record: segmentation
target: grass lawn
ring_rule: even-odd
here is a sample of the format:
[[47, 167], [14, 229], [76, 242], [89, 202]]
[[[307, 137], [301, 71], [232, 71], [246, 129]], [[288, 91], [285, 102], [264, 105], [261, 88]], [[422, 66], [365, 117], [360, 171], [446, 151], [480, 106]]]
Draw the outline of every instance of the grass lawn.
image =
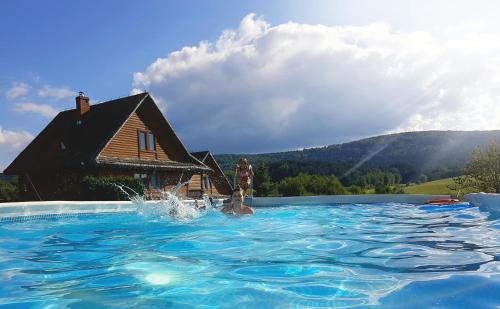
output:
[[416, 185], [412, 185], [404, 188], [405, 193], [410, 194], [441, 194], [456, 195], [458, 191], [451, 190], [447, 187], [450, 185], [453, 185], [454, 183], [452, 178], [445, 178], [447, 179], [442, 179], [428, 182]]

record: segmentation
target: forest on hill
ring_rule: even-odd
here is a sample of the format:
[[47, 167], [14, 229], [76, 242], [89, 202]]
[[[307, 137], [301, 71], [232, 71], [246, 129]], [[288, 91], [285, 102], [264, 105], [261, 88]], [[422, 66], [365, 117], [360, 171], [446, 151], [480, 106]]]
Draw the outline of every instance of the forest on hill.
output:
[[363, 188], [374, 188], [381, 183], [386, 186], [397, 184], [417, 183], [460, 175], [462, 169], [468, 161], [473, 150], [477, 148], [485, 148], [492, 142], [500, 143], [500, 130], [494, 131], [433, 131], [411, 132], [383, 135], [346, 143], [294, 151], [258, 154], [220, 154], [215, 156], [223, 170], [232, 178], [234, 167], [240, 157], [246, 157], [254, 167], [257, 173], [266, 173], [272, 183], [277, 184], [289, 178], [301, 176], [304, 180], [304, 175], [335, 176], [344, 187]]

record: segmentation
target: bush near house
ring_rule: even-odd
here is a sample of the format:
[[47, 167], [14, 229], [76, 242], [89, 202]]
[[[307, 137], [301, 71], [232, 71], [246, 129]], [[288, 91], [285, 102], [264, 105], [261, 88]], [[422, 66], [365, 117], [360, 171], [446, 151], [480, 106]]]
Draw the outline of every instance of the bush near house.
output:
[[[128, 187], [138, 194], [143, 195], [144, 193], [145, 187], [142, 181], [133, 177], [119, 176], [99, 177], [87, 176], [82, 179], [81, 187], [82, 185], [82, 194], [85, 200], [128, 200], [128, 197], [115, 185], [123, 185]], [[130, 191], [126, 189], [128, 193]]]
[[0, 181], [0, 202], [13, 202], [18, 200], [18, 196], [17, 181], [13, 180], [9, 181]]

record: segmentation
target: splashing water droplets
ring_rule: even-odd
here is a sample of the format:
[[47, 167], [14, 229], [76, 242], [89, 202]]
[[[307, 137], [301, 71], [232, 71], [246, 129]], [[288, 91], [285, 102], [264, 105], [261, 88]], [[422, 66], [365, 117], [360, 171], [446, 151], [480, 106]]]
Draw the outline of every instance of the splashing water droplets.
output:
[[139, 194], [129, 187], [121, 184], [112, 184], [116, 187], [137, 207], [137, 213], [142, 216], [164, 218], [170, 217], [182, 222], [191, 221], [205, 214], [212, 208], [212, 204], [209, 198], [205, 193], [202, 197], [202, 201], [194, 200], [194, 205], [189, 201], [181, 200], [177, 195], [178, 191], [189, 181], [180, 183], [170, 191], [161, 191], [159, 200], [147, 201], [146, 197]]

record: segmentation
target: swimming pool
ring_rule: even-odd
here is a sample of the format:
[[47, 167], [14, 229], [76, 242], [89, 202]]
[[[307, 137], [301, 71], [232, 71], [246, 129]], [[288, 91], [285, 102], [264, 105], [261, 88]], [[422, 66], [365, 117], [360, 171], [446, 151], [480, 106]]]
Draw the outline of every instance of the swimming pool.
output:
[[139, 307], [217, 307], [240, 308], [327, 307], [394, 307], [409, 308], [436, 307], [465, 308], [492, 308], [500, 305], [500, 220], [488, 219], [488, 214], [468, 205], [436, 207], [389, 203], [385, 204], [320, 205], [268, 207], [258, 208], [255, 216], [229, 217], [214, 211], [188, 222], [181, 222], [167, 217], [141, 216], [133, 212], [92, 214], [30, 220], [0, 221], [0, 305], [23, 308], [68, 307], [76, 308], [97, 307], [135, 308]]

